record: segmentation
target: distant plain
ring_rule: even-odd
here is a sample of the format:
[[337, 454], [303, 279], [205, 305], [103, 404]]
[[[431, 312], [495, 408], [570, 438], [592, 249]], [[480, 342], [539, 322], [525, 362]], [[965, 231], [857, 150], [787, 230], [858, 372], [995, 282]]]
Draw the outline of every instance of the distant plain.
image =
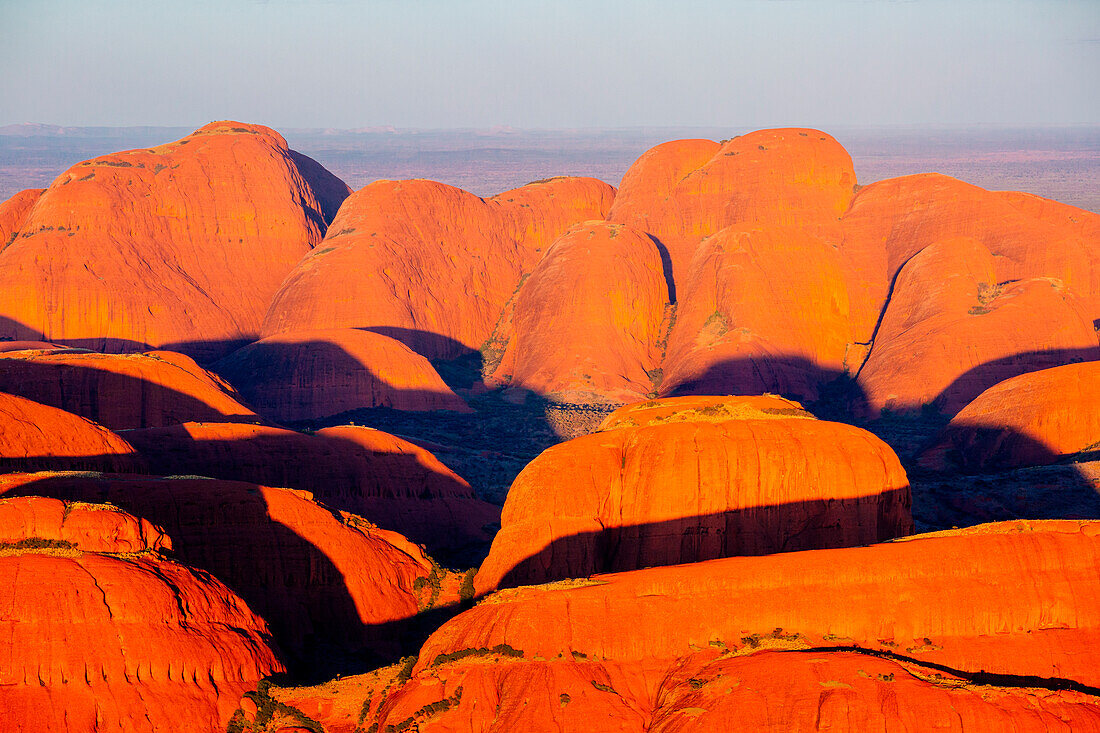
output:
[[[399, 130], [370, 128], [358, 130], [280, 129], [292, 148], [311, 156], [356, 189], [378, 179], [428, 178], [460, 187], [485, 197], [542, 178], [559, 175], [593, 176], [616, 186], [631, 163], [649, 148], [664, 141], [693, 137], [721, 139], [751, 131], [747, 128], [646, 128], [554, 130]], [[940, 172], [988, 189], [1025, 191], [1100, 213], [1100, 127], [980, 128], [827, 127], [821, 128], [835, 137], [851, 153], [860, 184], [913, 173]], [[186, 127], [65, 128], [42, 125], [13, 125], [0, 128], [0, 201], [25, 188], [45, 187], [69, 166], [101, 154], [170, 142], [193, 131]]]

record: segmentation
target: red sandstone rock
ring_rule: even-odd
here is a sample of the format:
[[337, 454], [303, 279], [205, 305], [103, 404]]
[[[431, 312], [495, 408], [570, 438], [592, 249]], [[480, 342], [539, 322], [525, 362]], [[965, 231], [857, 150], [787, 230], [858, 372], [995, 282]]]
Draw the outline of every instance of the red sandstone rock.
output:
[[[74, 547], [86, 552], [113, 553], [172, 550], [171, 540], [163, 531], [145, 519], [140, 519], [110, 506], [88, 503], [67, 504], [60, 500], [33, 496], [0, 500], [0, 547], [24, 547], [36, 540], [45, 540], [62, 549]], [[7, 482], [12, 474], [4, 474], [0, 481]]]
[[70, 167], [43, 193], [20, 228], [19, 237], [0, 254], [0, 337], [57, 341], [108, 351], [128, 351], [167, 346], [204, 358], [225, 353], [227, 344], [256, 338], [266, 306], [285, 275], [323, 237], [326, 225], [348, 189], [313, 161], [289, 150], [284, 139], [268, 127], [217, 121], [174, 143], [104, 156]]
[[[5, 536], [35, 534], [39, 546], [0, 549], [0, 626], [6, 643], [0, 659], [0, 715], [5, 729], [33, 731], [138, 731], [219, 730], [225, 726], [242, 693], [254, 687], [259, 679], [284, 670], [271, 648], [266, 624], [226, 587], [205, 573], [197, 573], [156, 553], [161, 541], [149, 523], [106, 507], [71, 506], [68, 518], [57, 500], [32, 498], [0, 501], [0, 525]], [[21, 529], [17, 525], [21, 517], [30, 523]], [[106, 534], [96, 537], [95, 524]]]
[[[795, 647], [852, 646], [898, 654], [962, 671], [1063, 678], [1094, 687], [1100, 682], [1100, 610], [1097, 565], [1100, 560], [1100, 521], [1026, 521], [1022, 520], [917, 536], [868, 547], [818, 550], [753, 557], [736, 557], [601, 576], [592, 579], [500, 591], [444, 625], [424, 644], [414, 673], [430, 669], [442, 654], [506, 644], [523, 651], [525, 659], [585, 658], [624, 664], [671, 663], [695, 647], [749, 651], [767, 648], [767, 636]], [[1027, 592], [1021, 592], [1020, 578], [1027, 578]]]
[[[407, 683], [396, 666], [310, 688], [272, 689], [272, 697], [322, 722], [329, 731], [352, 731], [357, 725], [428, 730], [620, 731], [809, 730], [943, 729], [948, 730], [1094, 730], [1100, 723], [1100, 699], [1086, 691], [1097, 683], [1096, 639], [1100, 633], [1100, 584], [1094, 571], [1100, 555], [1100, 522], [1059, 522], [994, 524], [867, 547], [802, 552], [651, 569], [499, 592], [445, 624], [425, 644]], [[1026, 593], [1018, 592], [1019, 577], [1030, 578]]]
[[992, 284], [1038, 277], [1056, 278], [1080, 296], [1091, 319], [1100, 318], [1100, 257], [1095, 246], [1100, 218], [1096, 214], [1024, 194], [991, 192], [940, 174], [924, 174], [884, 180], [861, 188], [844, 217], [841, 252], [851, 273], [850, 298], [857, 341], [869, 342], [894, 277], [910, 258], [928, 246], [961, 236], [975, 239], [993, 255]]
[[238, 388], [251, 404], [266, 417], [279, 422], [314, 420], [361, 408], [382, 407], [415, 411], [448, 410], [470, 412], [470, 408], [442, 380], [428, 360], [398, 341], [383, 335], [356, 329], [333, 329], [280, 334], [263, 339], [237, 351], [217, 363], [215, 369]]
[[608, 415], [599, 427], [601, 431], [627, 427], [641, 427], [666, 424], [673, 422], [720, 422], [732, 419], [766, 419], [777, 416], [815, 418], [800, 403], [770, 394], [754, 396], [704, 396], [696, 395], [666, 398], [628, 404], [618, 408]]
[[998, 470], [1051, 463], [1059, 458], [1100, 447], [1100, 361], [1066, 365], [1021, 375], [1001, 382], [986, 390], [957, 414], [918, 460], [923, 467], [942, 470], [957, 466], [969, 471]]
[[[403, 653], [419, 611], [457, 601], [453, 587], [449, 597], [429, 585], [442, 583], [444, 576], [420, 548], [397, 533], [379, 529], [356, 515], [338, 512], [315, 502], [309, 493], [223, 480], [53, 473], [0, 475], [0, 493], [6, 496], [35, 494], [73, 501], [110, 502], [162, 526], [173, 539], [175, 554], [181, 562], [208, 571], [228, 586], [269, 622], [275, 639], [295, 664], [295, 672], [314, 674], [334, 672]], [[60, 523], [61, 501], [34, 498], [0, 501], [0, 510], [21, 502], [46, 503], [25, 532], [30, 536], [43, 536], [41, 526]], [[88, 524], [73, 510], [64, 521], [65, 532], [48, 535], [67, 540]], [[4, 516], [0, 511], [0, 542], [9, 541]], [[119, 512], [97, 511], [94, 516], [134, 518]], [[143, 537], [151, 534], [149, 521], [142, 520]]]
[[785, 732], [793, 730], [943, 730], [959, 732], [973, 730], [1094, 730], [1100, 723], [1100, 707], [1094, 695], [1040, 688], [983, 686], [928, 667], [849, 652], [764, 652], [742, 657], [721, 656], [714, 650], [686, 654], [680, 663], [664, 669], [665, 679], [643, 665], [624, 666], [613, 662], [565, 660], [517, 660], [501, 655], [480, 655], [426, 671], [399, 688], [377, 673], [335, 681], [322, 687], [274, 690], [274, 697], [321, 722], [333, 733], [352, 733], [364, 709], [365, 721], [383, 728], [412, 721], [422, 730], [518, 730], [540, 733], [601, 731], [666, 732], [740, 730]]
[[954, 414], [988, 387], [1019, 374], [1075, 361], [1100, 358], [1095, 331], [1085, 315], [1083, 304], [1060, 280], [1037, 278], [1015, 282], [998, 281], [998, 260], [975, 238], [957, 238], [936, 242], [909, 258], [898, 275], [873, 346], [857, 380], [872, 414], [883, 408], [913, 410], [932, 403], [943, 413]]
[[0, 390], [15, 394], [74, 413], [114, 430], [164, 426], [190, 421], [258, 421], [256, 414], [239, 402], [236, 393], [217, 376], [199, 367], [191, 358], [179, 353], [163, 351], [124, 355], [109, 355], [77, 351], [14, 351], [0, 354]]
[[0, 470], [87, 470], [134, 471], [143, 469], [144, 463], [127, 441], [103, 427], [71, 413], [17, 396], [0, 393]]
[[527, 389], [563, 402], [615, 402], [640, 400], [653, 390], [653, 377], [660, 359], [659, 346], [668, 294], [659, 251], [648, 237], [626, 226], [588, 221], [570, 230], [555, 242], [518, 291], [510, 323], [511, 337], [495, 375], [498, 382]]
[[750, 394], [775, 391], [815, 400], [819, 386], [848, 371], [847, 352], [854, 338], [850, 327], [846, 277], [836, 250], [803, 230], [773, 226], [749, 229], [727, 227], [699, 245], [687, 276], [681, 279], [675, 325], [669, 337], [661, 393]]
[[13, 196], [0, 204], [0, 251], [2, 251], [16, 239], [31, 209], [38, 200], [45, 189], [27, 189], [17, 193]]
[[678, 291], [682, 287], [699, 242], [733, 224], [753, 226], [798, 226], [815, 235], [833, 234], [852, 197], [856, 180], [850, 156], [833, 138], [817, 130], [791, 128], [758, 131], [726, 141], [716, 151], [709, 141], [690, 140], [663, 144], [643, 155], [625, 175], [609, 219], [653, 233], [668, 250]]
[[307, 490], [330, 506], [359, 514], [380, 526], [400, 532], [438, 556], [487, 541], [492, 537], [485, 527], [498, 521], [500, 509], [475, 498], [469, 485], [426, 450], [387, 433], [366, 427], [346, 426], [322, 429], [311, 435], [269, 426], [217, 423], [189, 423], [165, 428], [129, 431], [126, 435], [159, 474], [195, 474]]
[[67, 347], [40, 341], [0, 341], [0, 353], [4, 353], [20, 351], [50, 351], [63, 350]]
[[527, 466], [512, 483], [501, 517], [502, 526], [475, 581], [479, 593], [502, 587], [658, 565], [694, 562], [718, 557], [864, 544], [907, 534], [911, 529], [909, 484], [897, 458], [884, 442], [856, 427], [774, 412], [740, 410], [735, 398], [728, 413], [717, 403], [692, 413], [680, 412], [677, 419], [638, 427], [622, 427], [582, 437], [549, 448]]
[[342, 207], [324, 242], [294, 269], [273, 299], [264, 323], [264, 334], [347, 327], [366, 328], [396, 338], [429, 359], [454, 357], [478, 348], [490, 336], [501, 310], [515, 290], [523, 273], [534, 267], [544, 248], [575, 222], [605, 217], [614, 189], [593, 179], [557, 179], [518, 189], [487, 200], [457, 188], [425, 180], [375, 182], [354, 193]]

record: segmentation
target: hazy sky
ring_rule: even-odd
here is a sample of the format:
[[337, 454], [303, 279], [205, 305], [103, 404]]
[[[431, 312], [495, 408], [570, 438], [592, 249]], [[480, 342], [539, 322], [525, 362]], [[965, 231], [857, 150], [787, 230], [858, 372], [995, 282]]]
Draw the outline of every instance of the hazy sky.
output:
[[633, 0], [0, 0], [0, 124], [30, 121], [66, 125], [199, 125], [214, 119], [235, 119], [284, 127], [455, 127], [732, 126], [900, 124], [1100, 124], [1100, 0]]

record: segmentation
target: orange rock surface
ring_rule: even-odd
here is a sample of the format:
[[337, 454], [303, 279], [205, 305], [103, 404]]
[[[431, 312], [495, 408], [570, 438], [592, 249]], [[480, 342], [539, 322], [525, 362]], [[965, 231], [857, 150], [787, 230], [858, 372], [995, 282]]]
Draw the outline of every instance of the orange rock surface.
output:
[[499, 508], [475, 498], [469, 484], [441, 463], [431, 452], [382, 431], [354, 426], [326, 428], [311, 435], [269, 426], [220, 423], [188, 423], [165, 428], [127, 431], [127, 437], [147, 459], [157, 474], [198, 475], [307, 490], [329, 506], [353, 512], [424, 545], [435, 555], [446, 556], [449, 551], [486, 542], [493, 536], [484, 527], [499, 520]]
[[[1100, 724], [1096, 640], [1100, 632], [1099, 581], [1094, 570], [1100, 555], [1100, 522], [1053, 521], [994, 524], [871, 546], [715, 560], [699, 564], [650, 569], [498, 592], [447, 623], [427, 640], [406, 683], [396, 666], [310, 688], [273, 690], [271, 696], [342, 732], [377, 724], [377, 729], [566, 731], [861, 730], [1095, 730]], [[1026, 594], [1018, 591], [1020, 577], [1029, 578]]]
[[232, 388], [215, 375], [199, 367], [191, 358], [179, 353], [163, 351], [123, 355], [109, 355], [78, 351], [42, 350], [0, 353], [0, 390], [15, 394], [74, 413], [114, 430], [164, 426], [190, 421], [259, 421], [253, 410], [241, 404]]
[[0, 336], [57, 341], [107, 351], [128, 351], [167, 346], [204, 358], [226, 353], [226, 344], [256, 338], [268, 303], [285, 275], [320, 239], [348, 188], [313, 161], [289, 150], [283, 137], [266, 127], [217, 121], [180, 140], [154, 148], [110, 154], [71, 167], [44, 192], [23, 223], [18, 238], [0, 254]]
[[164, 540], [149, 523], [108, 507], [68, 506], [50, 498], [0, 500], [0, 542], [34, 535], [36, 544], [4, 545], [0, 552], [0, 625], [6, 642], [0, 660], [0, 715], [5, 729], [32, 731], [163, 731], [223, 729], [242, 694], [264, 677], [284, 670], [271, 647], [267, 625], [224, 585], [205, 573], [197, 573], [158, 554]]
[[1003, 470], [1025, 466], [1052, 463], [1062, 457], [1100, 447], [1100, 361], [1066, 365], [1021, 375], [1001, 382], [986, 390], [952, 418], [931, 447], [925, 450], [918, 462], [924, 467], [936, 469], [959, 468], [969, 471]]
[[415, 411], [448, 410], [470, 412], [470, 408], [444, 383], [429, 361], [395, 339], [376, 333], [355, 329], [332, 329], [328, 330], [277, 334], [244, 347], [218, 362], [214, 368], [238, 389], [261, 414], [275, 421], [286, 422], [318, 419], [361, 408], [382, 407]]
[[658, 348], [668, 296], [659, 252], [649, 237], [628, 227], [600, 222], [584, 222], [557, 239], [518, 291], [511, 319], [511, 337], [494, 376], [499, 383], [527, 389], [563, 402], [636, 401], [653, 391], [653, 377], [661, 356]]
[[[112, 553], [134, 553], [150, 550], [156, 551], [173, 549], [171, 541], [164, 531], [145, 519], [136, 517], [110, 506], [88, 503], [67, 504], [61, 500], [32, 496], [0, 500], [0, 548], [24, 547], [36, 540], [45, 540], [62, 549], [76, 547], [85, 552]], [[0, 481], [8, 481], [10, 477], [24, 474], [4, 474]]]
[[601, 431], [630, 427], [641, 427], [666, 424], [672, 422], [720, 422], [732, 419], [765, 419], [776, 416], [814, 418], [812, 414], [804, 409], [800, 403], [772, 394], [754, 396], [708, 396], [696, 395], [665, 398], [623, 405], [607, 415], [599, 427]]
[[1095, 246], [1100, 219], [1099, 215], [1025, 194], [991, 192], [940, 174], [923, 174], [883, 180], [861, 188], [844, 217], [841, 252], [851, 272], [850, 295], [857, 341], [869, 341], [894, 277], [910, 258], [932, 244], [959, 237], [974, 238], [993, 255], [992, 284], [1038, 277], [1056, 278], [1079, 295], [1091, 319], [1100, 318], [1100, 257]]
[[[248, 602], [250, 607], [267, 620], [279, 647], [289, 654], [297, 673], [330, 673], [401, 655], [419, 611], [450, 599], [431, 596], [429, 576], [438, 584], [443, 578], [422, 549], [399, 534], [377, 528], [356, 515], [337, 512], [315, 502], [309, 493], [223, 480], [56, 473], [0, 475], [0, 493], [6, 496], [35, 494], [73, 501], [109, 502], [157, 523], [171, 535], [176, 558], [188, 565], [208, 571]], [[70, 539], [89, 524], [74, 510], [63, 520], [65, 532], [44, 535], [41, 530], [61, 521], [62, 501], [35, 498], [0, 501], [0, 508], [21, 502], [43, 502], [26, 531], [29, 536]], [[119, 512], [96, 511], [95, 516], [134, 518]], [[11, 541], [5, 525], [0, 523], [0, 542]], [[140, 528], [149, 537], [152, 525], [143, 519]], [[103, 531], [105, 538], [123, 533]]]
[[754, 394], [770, 391], [815, 399], [820, 385], [847, 371], [847, 351], [852, 340], [846, 279], [837, 251], [820, 239], [799, 229], [772, 226], [765, 228], [726, 228], [701, 243], [679, 290], [675, 325], [669, 337], [661, 393]]
[[4, 341], [0, 341], [0, 353], [20, 351], [44, 351], [61, 350], [67, 348], [58, 345], [40, 341], [21, 341], [8, 340]]
[[428, 359], [449, 358], [478, 349], [492, 332], [501, 311], [524, 274], [532, 268], [548, 245], [575, 222], [605, 217], [615, 190], [593, 179], [555, 179], [484, 199], [452, 186], [425, 180], [377, 181], [354, 193], [343, 205], [324, 242], [289, 275], [272, 302], [264, 323], [264, 334], [347, 327], [365, 328], [397, 338]]
[[84, 470], [133, 471], [143, 469], [144, 462], [128, 442], [106, 428], [71, 413], [17, 396], [0, 392], [0, 470]]
[[[1100, 610], [1097, 565], [1100, 560], [1100, 522], [1068, 520], [1020, 521], [915, 536], [867, 547], [816, 550], [755, 557], [735, 557], [600, 576], [590, 580], [504, 590], [445, 624], [423, 646], [415, 672], [431, 668], [442, 654], [506, 644], [523, 651], [525, 659], [587, 658], [620, 663], [671, 662], [695, 647], [751, 651], [767, 648], [768, 638], [803, 648], [847, 646], [908, 656], [923, 664], [940, 664], [961, 671], [1069, 679], [1095, 688], [1100, 682]], [[1019, 578], [1028, 578], [1027, 592], [1020, 592]]]
[[45, 189], [27, 189], [17, 193], [6, 201], [0, 202], [0, 252], [15, 240], [31, 209], [38, 200]]
[[609, 219], [653, 233], [668, 250], [678, 291], [682, 287], [699, 242], [731, 225], [798, 226], [818, 236], [834, 232], [853, 195], [856, 180], [850, 156], [833, 138], [817, 130], [789, 128], [757, 131], [728, 140], [716, 148], [710, 141], [690, 140], [663, 144], [645, 154], [626, 172]]
[[896, 278], [892, 296], [879, 326], [872, 350], [857, 378], [872, 414], [882, 408], [913, 410], [932, 403], [942, 412], [954, 414], [985, 389], [1005, 379], [1024, 373], [1075, 361], [1100, 358], [1094, 328], [1086, 316], [1082, 301], [1059, 280], [1041, 277], [1009, 283], [998, 279], [998, 260], [978, 240], [968, 237], [943, 240], [928, 246], [907, 260]]
[[688, 653], [678, 663], [662, 670], [664, 679], [647, 666], [571, 659], [517, 661], [509, 655], [479, 654], [426, 671], [404, 685], [396, 686], [387, 670], [335, 681], [320, 687], [275, 689], [272, 697], [321, 722], [331, 733], [353, 733], [359, 720], [395, 729], [410, 720], [422, 730], [479, 730], [547, 733], [601, 731], [652, 732], [743, 730], [785, 732], [795, 730], [1017, 730], [1021, 731], [1096, 730], [1100, 722], [1100, 704], [1093, 694], [1032, 687], [993, 687], [916, 664], [843, 651], [768, 651], [745, 656], [725, 656], [713, 651]]
[[907, 534], [912, 528], [908, 480], [897, 458], [887, 445], [863, 429], [784, 413], [740, 412], [736, 398], [729, 401], [732, 417], [717, 403], [678, 417], [638, 427], [622, 427], [577, 438], [549, 448], [528, 465], [512, 483], [501, 517], [501, 529], [474, 581], [479, 594], [496, 588], [658, 565], [692, 562], [725, 556], [864, 544]]

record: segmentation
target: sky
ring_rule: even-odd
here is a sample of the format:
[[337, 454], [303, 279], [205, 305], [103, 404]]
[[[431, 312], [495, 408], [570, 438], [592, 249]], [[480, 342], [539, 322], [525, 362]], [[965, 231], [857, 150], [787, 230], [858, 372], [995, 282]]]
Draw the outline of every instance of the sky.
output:
[[219, 118], [264, 123], [278, 128], [395, 126], [401, 128], [573, 128], [650, 126], [1099, 125], [1100, 115], [1100, 0], [414, 0], [0, 0], [0, 124], [31, 122], [64, 125], [160, 125], [194, 127]]

